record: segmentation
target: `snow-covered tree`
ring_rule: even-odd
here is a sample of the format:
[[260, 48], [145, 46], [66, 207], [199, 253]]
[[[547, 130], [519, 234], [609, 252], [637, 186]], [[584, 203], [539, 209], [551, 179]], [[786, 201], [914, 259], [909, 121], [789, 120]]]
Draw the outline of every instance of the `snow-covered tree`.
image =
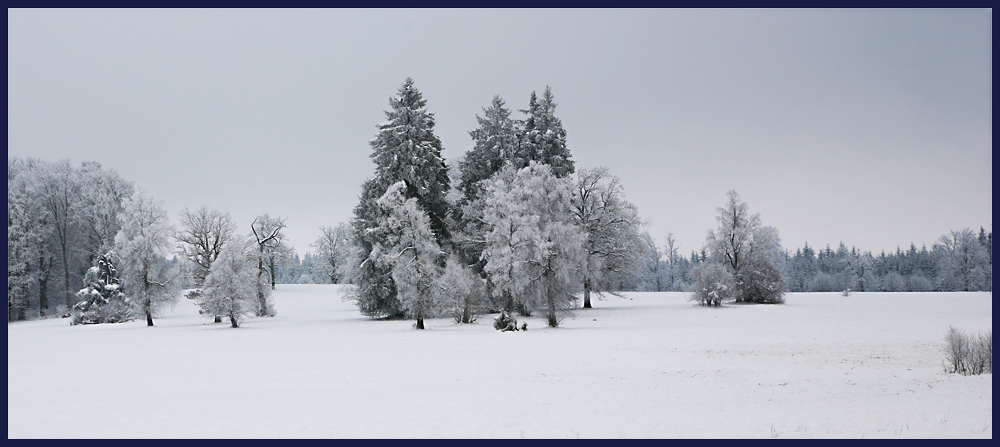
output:
[[285, 219], [278, 217], [273, 218], [266, 213], [255, 218], [251, 225], [251, 236], [256, 247], [257, 275], [257, 293], [258, 305], [257, 316], [272, 316], [276, 315], [270, 299], [270, 294], [274, 287], [274, 271], [272, 267], [270, 274], [271, 287], [267, 287], [268, 280], [265, 276], [266, 267], [273, 253], [279, 249], [284, 236], [282, 231], [285, 227]]
[[599, 167], [594, 169], [582, 169], [577, 172], [576, 189], [572, 204], [573, 210], [573, 222], [583, 230], [585, 236], [583, 270], [584, 308], [591, 308], [591, 291], [599, 294], [608, 290], [607, 279], [611, 274], [637, 274], [643, 249], [640, 231], [641, 221], [635, 206], [624, 198], [623, 189], [617, 176], [609, 175], [607, 168]]
[[319, 261], [315, 267], [322, 273], [322, 277], [332, 284], [341, 283], [343, 266], [349, 255], [351, 247], [350, 234], [351, 228], [346, 223], [339, 223], [333, 227], [320, 227], [321, 234], [311, 246], [316, 249], [316, 256]]
[[383, 223], [386, 242], [376, 242], [369, 257], [371, 261], [388, 267], [398, 291], [399, 301], [410, 316], [415, 319], [417, 329], [424, 329], [424, 319], [437, 316], [441, 302], [437, 287], [437, 280], [441, 273], [439, 261], [443, 254], [434, 237], [427, 214], [420, 208], [415, 198], [407, 199], [404, 194], [406, 187], [405, 182], [397, 182], [376, 203], [386, 211], [388, 217]]
[[464, 159], [459, 163], [460, 177], [458, 188], [462, 193], [466, 202], [475, 200], [481, 197], [481, 189], [480, 182], [489, 178], [502, 169], [505, 163], [509, 162], [517, 156], [519, 141], [515, 128], [515, 122], [510, 116], [511, 112], [505, 107], [505, 101], [497, 94], [493, 99], [490, 108], [483, 108], [483, 117], [475, 116], [480, 127], [469, 132], [475, 143], [473, 149], [466, 153]]
[[446, 196], [450, 188], [448, 168], [441, 154], [441, 142], [434, 132], [435, 120], [433, 114], [427, 111], [426, 100], [408, 77], [394, 97], [390, 98], [391, 109], [386, 111], [387, 121], [378, 125], [378, 135], [370, 142], [373, 152], [370, 156], [376, 165], [375, 176], [363, 182], [360, 201], [354, 211], [355, 216], [351, 223], [357, 252], [350, 268], [353, 283], [358, 286], [351, 292], [362, 314], [379, 317], [402, 317], [406, 312], [397, 296], [397, 288], [390, 270], [373, 262], [366, 262], [376, 244], [386, 244], [388, 235], [379, 228], [385, 226], [384, 221], [388, 216], [383, 208], [376, 203], [386, 192], [390, 186], [402, 181], [405, 186], [403, 193], [406, 199], [415, 199], [421, 210], [427, 214], [432, 232], [438, 245], [447, 245], [450, 237], [446, 222], [448, 207]]
[[78, 301], [72, 310], [72, 324], [92, 324], [125, 322], [132, 319], [133, 303], [126, 297], [121, 288], [121, 281], [117, 269], [113, 261], [113, 256], [110, 252], [98, 257], [96, 264], [88, 270], [84, 277], [85, 287], [77, 293]]
[[483, 294], [482, 290], [486, 287], [484, 281], [470, 269], [463, 264], [457, 256], [453, 255], [448, 258], [444, 271], [437, 281], [437, 291], [440, 295], [440, 302], [449, 309], [456, 322], [464, 324], [473, 323], [475, 310], [480, 306], [479, 299]]
[[63, 276], [63, 287], [65, 303], [67, 310], [73, 306], [75, 295], [71, 292], [70, 279], [70, 258], [72, 241], [69, 239], [73, 236], [70, 227], [73, 222], [73, 201], [78, 193], [77, 175], [72, 169], [69, 162], [65, 160], [57, 163], [46, 163], [39, 166], [35, 180], [32, 184], [34, 200], [38, 201], [40, 211], [45, 214], [43, 219], [48, 225], [47, 230], [53, 235], [58, 248], [57, 254]]
[[138, 314], [144, 316], [148, 326], [153, 326], [153, 316], [162, 306], [175, 302], [178, 297], [176, 280], [179, 275], [167, 262], [166, 257], [170, 249], [170, 240], [173, 230], [170, 225], [166, 211], [162, 207], [162, 203], [156, 201], [144, 191], [139, 189], [129, 198], [125, 200], [123, 212], [119, 215], [121, 229], [114, 239], [118, 270], [120, 274], [124, 293], [134, 305]]
[[219, 255], [224, 244], [234, 236], [237, 228], [229, 213], [225, 213], [202, 206], [194, 212], [186, 210], [181, 212], [180, 218], [182, 229], [175, 237], [179, 243], [177, 252], [195, 265], [192, 273], [195, 288], [201, 288], [210, 269], [212, 264]]
[[991, 272], [990, 253], [972, 230], [967, 228], [960, 230], [953, 230], [949, 234], [941, 236], [934, 246], [934, 251], [937, 255], [938, 260], [937, 265], [940, 286], [942, 290], [972, 291], [987, 290], [987, 284], [991, 282]]
[[706, 244], [714, 261], [724, 264], [728, 268], [735, 280], [735, 290], [734, 297], [737, 302], [760, 303], [780, 303], [783, 292], [784, 282], [762, 284], [761, 281], [775, 280], [772, 270], [778, 271], [777, 279], [781, 279], [780, 272], [776, 265], [778, 257], [781, 256], [780, 241], [775, 228], [761, 226], [759, 214], [750, 214], [749, 207], [735, 191], [729, 191], [726, 206], [717, 208], [719, 214], [716, 218], [720, 226], [714, 231], [709, 231]]
[[125, 180], [114, 170], [104, 168], [98, 162], [82, 162], [77, 177], [79, 184], [77, 199], [71, 204], [75, 223], [80, 233], [78, 249], [94, 259], [110, 250], [114, 242], [114, 237], [120, 229], [120, 223], [116, 217], [122, 212], [124, 200], [132, 195], [134, 191], [133, 183]]
[[494, 286], [493, 293], [506, 298], [508, 311], [518, 301], [528, 307], [545, 311], [549, 326], [554, 327], [558, 325], [557, 311], [572, 305], [582, 282], [583, 246], [586, 238], [580, 227], [573, 223], [572, 204], [574, 185], [572, 179], [556, 177], [548, 165], [532, 162], [526, 167], [516, 171], [507, 167], [485, 185], [485, 203], [483, 219], [491, 229], [486, 236], [486, 247], [482, 256], [486, 261], [485, 270]]
[[533, 91], [531, 95], [528, 108], [520, 111], [527, 115], [525, 119], [517, 123], [517, 132], [519, 137], [518, 153], [513, 164], [517, 168], [526, 167], [531, 160], [548, 165], [555, 176], [561, 178], [566, 177], [574, 172], [574, 164], [566, 144], [566, 132], [560, 119], [555, 116], [556, 103], [550, 87], [547, 86], [540, 100]]
[[30, 287], [34, 280], [31, 270], [32, 250], [36, 243], [37, 235], [29, 212], [31, 204], [25, 185], [23, 164], [18, 160], [10, 159], [8, 165], [8, 317], [8, 321], [19, 321], [25, 319], [25, 312], [29, 305]]
[[228, 316], [233, 328], [237, 328], [245, 317], [257, 314], [259, 310], [258, 289], [266, 287], [256, 268], [257, 256], [255, 242], [233, 234], [222, 246], [215, 261], [211, 265], [209, 273], [205, 279], [203, 292], [200, 296], [198, 302], [203, 314]]
[[853, 290], [862, 292], [876, 290], [875, 283], [876, 279], [873, 256], [867, 252], [863, 253], [853, 248], [843, 259], [845, 270], [848, 275], [849, 285], [848, 287]]

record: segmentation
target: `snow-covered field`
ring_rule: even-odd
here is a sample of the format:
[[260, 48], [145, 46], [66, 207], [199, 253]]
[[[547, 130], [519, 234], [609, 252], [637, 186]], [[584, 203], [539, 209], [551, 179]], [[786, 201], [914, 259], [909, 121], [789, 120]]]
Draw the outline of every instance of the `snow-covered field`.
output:
[[540, 318], [527, 318], [528, 332], [501, 333], [492, 329], [490, 315], [473, 325], [457, 325], [450, 319], [429, 320], [427, 331], [413, 331], [411, 321], [372, 321], [365, 318], [330, 285], [279, 285], [274, 295], [278, 317], [249, 319], [237, 330], [202, 317], [186, 298], [148, 329], [143, 320], [124, 324], [71, 327], [65, 318], [8, 324], [8, 438], [177, 437], [508, 437], [749, 437], [753, 438], [844, 437], [992, 437], [992, 375], [965, 377], [943, 372], [942, 340], [950, 324], [969, 333], [992, 328], [992, 293], [855, 293], [846, 298], [836, 293], [788, 294], [786, 306], [734, 306], [716, 309], [695, 307], [682, 293], [630, 293], [626, 299], [612, 297], [566, 316], [558, 329], [547, 329]]

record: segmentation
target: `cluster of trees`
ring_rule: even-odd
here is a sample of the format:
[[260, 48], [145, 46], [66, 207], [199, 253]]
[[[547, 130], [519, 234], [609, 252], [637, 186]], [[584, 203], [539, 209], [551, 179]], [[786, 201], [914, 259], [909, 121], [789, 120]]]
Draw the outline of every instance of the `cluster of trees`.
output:
[[180, 213], [180, 231], [171, 226], [161, 203], [97, 162], [70, 163], [8, 158], [8, 321], [35, 316], [72, 316], [74, 323], [101, 323], [143, 318], [152, 326], [157, 309], [177, 298], [179, 287], [191, 287], [204, 313], [237, 326], [245, 316], [274, 316], [270, 295], [276, 283], [354, 283], [349, 293], [363, 314], [379, 318], [413, 318], [421, 329], [425, 318], [448, 315], [468, 324], [481, 312], [528, 315], [542, 311], [550, 326], [558, 326], [560, 311], [577, 305], [580, 294], [583, 308], [590, 308], [592, 296], [619, 291], [689, 291], [701, 305], [717, 306], [724, 302], [781, 303], [784, 291], [957, 291], [992, 290], [992, 232], [964, 229], [944, 235], [931, 247], [877, 255], [844, 246], [815, 250], [807, 244], [793, 254], [782, 249], [776, 228], [765, 226], [734, 190], [717, 210], [718, 227], [709, 233], [704, 246], [685, 257], [669, 232], [662, 248], [642, 226], [636, 207], [625, 199], [621, 182], [605, 168], [577, 169], [566, 144], [566, 131], [555, 114], [556, 102], [548, 86], [540, 97], [533, 92], [521, 119], [514, 119], [502, 98], [495, 96], [470, 133], [474, 146], [452, 166], [441, 157], [442, 143], [434, 133], [435, 120], [420, 92], [408, 78], [393, 98], [371, 146], [376, 175], [365, 181], [351, 222], [320, 228], [321, 234], [302, 259], [284, 240], [285, 219], [262, 214], [253, 221], [249, 235], [239, 235], [230, 214], [204, 208]]
[[[772, 262], [781, 271], [789, 292], [841, 292], [846, 290], [896, 292], [951, 291], [992, 291], [992, 232], [980, 228], [978, 233], [970, 229], [953, 230], [939, 238], [929, 249], [911, 244], [907, 250], [898, 249], [893, 253], [882, 252], [877, 255], [840, 243], [835, 250], [828, 245], [823, 249], [815, 249], [808, 244], [794, 251], [782, 250]], [[616, 284], [619, 290], [656, 291], [687, 291], [696, 282], [695, 269], [711, 258], [708, 247], [691, 252], [689, 256], [679, 256], [672, 234], [668, 234], [662, 247], [657, 244], [652, 236], [644, 233], [643, 238], [647, 248], [644, 252], [642, 270], [638, 282], [621, 281]]]
[[441, 142], [434, 133], [435, 120], [420, 92], [408, 78], [391, 100], [386, 122], [378, 125], [378, 135], [370, 142], [376, 175], [365, 181], [350, 229], [352, 247], [342, 276], [357, 285], [350, 293], [363, 314], [375, 317], [417, 319], [416, 328], [423, 328], [423, 318], [452, 314], [458, 322], [471, 322], [475, 312], [543, 312], [550, 326], [558, 326], [560, 311], [576, 304], [576, 294], [583, 291], [584, 307], [590, 307], [591, 296], [612, 290], [614, 281], [636, 273], [644, 247], [640, 221], [634, 205], [625, 200], [620, 182], [604, 168], [577, 170], [566, 145], [566, 132], [555, 113], [556, 103], [549, 87], [540, 98], [532, 92], [523, 119], [514, 119], [499, 95], [477, 120], [480, 126], [469, 132], [475, 145], [452, 167], [441, 156]]
[[849, 249], [841, 242], [835, 251], [828, 245], [825, 249], [815, 250], [807, 244], [792, 254], [786, 254], [785, 264], [789, 290], [798, 292], [815, 291], [841, 291], [845, 290], [898, 292], [907, 291], [992, 291], [992, 234], [981, 227], [978, 234], [970, 229], [954, 230], [940, 237], [929, 250], [924, 246], [918, 250], [914, 243], [907, 250], [897, 249], [895, 253], [881, 253], [877, 256], [869, 252], [863, 252], [853, 247]]
[[24, 320], [28, 309], [36, 309], [39, 316], [67, 315], [77, 301], [76, 292], [84, 286], [83, 279], [90, 267], [97, 265], [98, 258], [113, 248], [116, 236], [123, 227], [117, 216], [125, 210], [126, 200], [134, 194], [135, 186], [112, 170], [106, 169], [96, 162], [85, 162], [75, 168], [68, 161], [50, 162], [34, 159], [8, 158], [8, 320]]
[[[202, 208], [181, 213], [181, 231], [176, 232], [160, 202], [119, 175], [95, 162], [84, 162], [76, 168], [67, 161], [52, 162], [12, 157], [8, 158], [8, 321], [25, 320], [33, 310], [39, 318], [51, 316], [73, 317], [73, 324], [108, 323], [144, 318], [150, 327], [158, 310], [178, 299], [180, 287], [193, 284], [200, 305], [208, 315], [229, 316], [234, 326], [246, 314], [275, 315], [269, 297], [275, 283], [278, 261], [290, 250], [283, 242], [284, 219], [261, 215], [251, 225], [251, 236], [236, 235], [236, 226], [228, 214]], [[246, 266], [236, 266], [236, 258]]]

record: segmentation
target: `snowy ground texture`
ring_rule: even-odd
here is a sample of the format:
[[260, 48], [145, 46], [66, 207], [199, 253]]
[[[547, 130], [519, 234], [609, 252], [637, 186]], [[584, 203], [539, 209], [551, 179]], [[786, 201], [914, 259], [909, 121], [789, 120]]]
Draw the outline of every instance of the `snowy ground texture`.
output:
[[943, 339], [949, 325], [972, 333], [992, 328], [992, 293], [920, 293], [788, 294], [786, 305], [731, 306], [718, 309], [696, 307], [682, 293], [635, 293], [594, 303], [597, 308], [566, 315], [560, 328], [548, 329], [541, 318], [527, 318], [528, 332], [495, 332], [487, 315], [474, 325], [457, 325], [450, 319], [428, 320], [428, 331], [413, 331], [411, 321], [372, 321], [365, 318], [330, 285], [279, 285], [274, 295], [278, 317], [249, 319], [237, 330], [202, 317], [186, 298], [147, 329], [145, 322], [71, 327], [66, 319], [8, 324], [8, 438], [344, 437], [661, 438], [905, 438], [920, 437], [992, 438], [992, 375], [965, 377], [943, 372]]

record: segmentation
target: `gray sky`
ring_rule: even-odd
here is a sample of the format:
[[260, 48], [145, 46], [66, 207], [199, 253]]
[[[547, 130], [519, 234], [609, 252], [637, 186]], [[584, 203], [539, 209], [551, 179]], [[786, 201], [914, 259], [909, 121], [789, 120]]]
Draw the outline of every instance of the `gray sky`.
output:
[[244, 233], [260, 212], [287, 217], [289, 240], [303, 255], [321, 227], [350, 219], [363, 180], [374, 174], [368, 143], [398, 87], [408, 75], [425, 96], [450, 162], [471, 148], [475, 117], [499, 93], [511, 109], [526, 108], [529, 94], [551, 85], [577, 167], [607, 166], [618, 177], [659, 243], [673, 231], [683, 255], [700, 248], [728, 189], [736, 189], [765, 224], [778, 228], [785, 248], [844, 243], [875, 252], [932, 242], [950, 229], [992, 227], [992, 10], [8, 10], [8, 152], [9, 156], [98, 161], [143, 186], [164, 202], [175, 225], [179, 211], [203, 205], [231, 213]]

